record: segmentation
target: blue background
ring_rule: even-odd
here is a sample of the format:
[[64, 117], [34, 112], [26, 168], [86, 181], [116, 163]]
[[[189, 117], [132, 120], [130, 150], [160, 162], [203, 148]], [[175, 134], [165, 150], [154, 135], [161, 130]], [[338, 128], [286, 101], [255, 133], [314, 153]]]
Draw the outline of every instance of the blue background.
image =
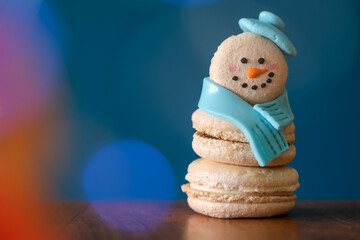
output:
[[[173, 175], [175, 182], [175, 195], [164, 195], [179, 198], [187, 197], [180, 190], [189, 163], [197, 158], [191, 146], [193, 132], [190, 116], [197, 107], [203, 77], [207, 76], [210, 61], [219, 44], [229, 36], [241, 33], [237, 22], [242, 17], [256, 18], [261, 10], [273, 11], [284, 20], [286, 33], [298, 50], [298, 57], [288, 58], [289, 74], [287, 85], [291, 105], [295, 116], [297, 157], [290, 165], [299, 170], [301, 186], [297, 193], [299, 199], [360, 198], [360, 158], [358, 153], [360, 128], [358, 123], [360, 114], [359, 100], [360, 84], [359, 70], [360, 42], [359, 25], [360, 11], [358, 1], [318, 1], [308, 0], [296, 1], [275, 0], [271, 1], [207, 0], [186, 1], [176, 0], [133, 0], [129, 1], [111, 0], [94, 1], [50, 0], [44, 3], [51, 11], [52, 19], [45, 13], [41, 15], [42, 21], [59, 40], [66, 74], [64, 85], [65, 93], [66, 117], [71, 123], [72, 150], [67, 157], [71, 165], [57, 183], [63, 197], [69, 199], [81, 199], [85, 197], [83, 182], [84, 171], [94, 155], [105, 146], [117, 141], [132, 139], [147, 143], [165, 156], [171, 167], [169, 176]], [[152, 166], [147, 164], [148, 174], [164, 162], [158, 160], [155, 153], [140, 161], [132, 163], [131, 168], [143, 168], [142, 161], [154, 162]], [[151, 195], [153, 190], [150, 183], [141, 189], [143, 196]], [[106, 171], [105, 165], [99, 164], [91, 169]], [[129, 186], [138, 187], [137, 179], [126, 182]], [[153, 184], [156, 189], [162, 188], [161, 182]], [[87, 179], [96, 173], [86, 172]], [[120, 191], [114, 185], [114, 191]], [[98, 183], [103, 183], [100, 177]]]

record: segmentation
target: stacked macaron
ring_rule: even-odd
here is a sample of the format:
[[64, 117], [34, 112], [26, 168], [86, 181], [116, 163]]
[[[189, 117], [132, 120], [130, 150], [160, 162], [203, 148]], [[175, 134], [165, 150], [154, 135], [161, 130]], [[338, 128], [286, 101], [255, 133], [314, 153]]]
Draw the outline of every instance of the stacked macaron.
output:
[[[296, 197], [294, 191], [299, 187], [297, 170], [285, 165], [294, 159], [296, 152], [295, 146], [291, 143], [295, 141], [295, 127], [285, 88], [288, 72], [287, 64], [284, 55], [295, 56], [297, 52], [291, 43], [281, 31], [284, 25], [280, 18], [269, 12], [261, 12], [258, 20], [254, 19], [240, 19], [240, 27], [246, 32], [227, 39], [220, 45], [211, 62], [209, 78], [205, 79], [199, 107], [192, 115], [193, 126], [196, 130], [193, 140], [193, 149], [201, 158], [194, 161], [188, 166], [188, 173], [185, 178], [190, 182], [182, 186], [182, 190], [188, 195], [189, 206], [195, 211], [207, 215], [220, 218], [258, 217], [267, 217], [282, 214], [293, 208]], [[258, 121], [253, 128], [251, 121]]]
[[[193, 126], [197, 132], [193, 135], [193, 143], [192, 145], [195, 152], [200, 156], [217, 162], [245, 166], [259, 166], [258, 162], [257, 162], [247, 139], [240, 129], [230, 122], [213, 116], [198, 108], [193, 114], [192, 117]], [[295, 140], [295, 126], [292, 122], [282, 130], [289, 145], [289, 150], [285, 152], [267, 164], [266, 166], [280, 166], [289, 163], [294, 159], [296, 152], [296, 147], [292, 144]]]

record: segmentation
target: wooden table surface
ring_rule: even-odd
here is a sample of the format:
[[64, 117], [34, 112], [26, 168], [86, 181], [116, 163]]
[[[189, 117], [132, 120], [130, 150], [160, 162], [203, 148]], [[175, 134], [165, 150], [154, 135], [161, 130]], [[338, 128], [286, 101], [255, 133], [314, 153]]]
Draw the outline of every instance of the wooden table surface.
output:
[[165, 202], [98, 202], [94, 203], [82, 202], [63, 202], [51, 203], [49, 210], [60, 234], [66, 234], [68, 239], [84, 239], [88, 240], [95, 239], [182, 239], [206, 240], [219, 239], [225, 240], [238, 239], [280, 239], [360, 239], [360, 200], [350, 200], [348, 201], [297, 201], [295, 208], [288, 214], [272, 218], [254, 219], [217, 219], [197, 214], [190, 209], [185, 201]]

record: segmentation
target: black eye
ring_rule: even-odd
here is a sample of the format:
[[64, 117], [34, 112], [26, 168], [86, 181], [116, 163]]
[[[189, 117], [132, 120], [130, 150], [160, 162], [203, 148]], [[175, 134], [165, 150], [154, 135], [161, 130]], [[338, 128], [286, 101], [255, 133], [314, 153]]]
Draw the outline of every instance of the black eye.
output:
[[233, 76], [232, 79], [232, 80], [237, 81], [238, 79], [238, 77], [237, 76]]
[[245, 64], [246, 62], [247, 64], [247, 59], [246, 58], [242, 58], [241, 61], [241, 62]]
[[261, 58], [259, 58], [258, 61], [261, 65], [262, 64], [265, 62], [265, 59]]

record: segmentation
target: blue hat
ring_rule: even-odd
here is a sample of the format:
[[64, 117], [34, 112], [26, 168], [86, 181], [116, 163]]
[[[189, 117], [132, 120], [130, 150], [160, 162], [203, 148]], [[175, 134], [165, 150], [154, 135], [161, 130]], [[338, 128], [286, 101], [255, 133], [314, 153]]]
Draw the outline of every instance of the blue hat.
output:
[[281, 18], [274, 14], [270, 12], [266, 11], [262, 11], [259, 15], [259, 20], [256, 19], [242, 18], [239, 21], [240, 28], [245, 32], [251, 32], [255, 34], [260, 35], [269, 39], [275, 43], [285, 54], [291, 57], [295, 57], [297, 53], [296, 49], [291, 42], [282, 31], [284, 28], [284, 23]]

